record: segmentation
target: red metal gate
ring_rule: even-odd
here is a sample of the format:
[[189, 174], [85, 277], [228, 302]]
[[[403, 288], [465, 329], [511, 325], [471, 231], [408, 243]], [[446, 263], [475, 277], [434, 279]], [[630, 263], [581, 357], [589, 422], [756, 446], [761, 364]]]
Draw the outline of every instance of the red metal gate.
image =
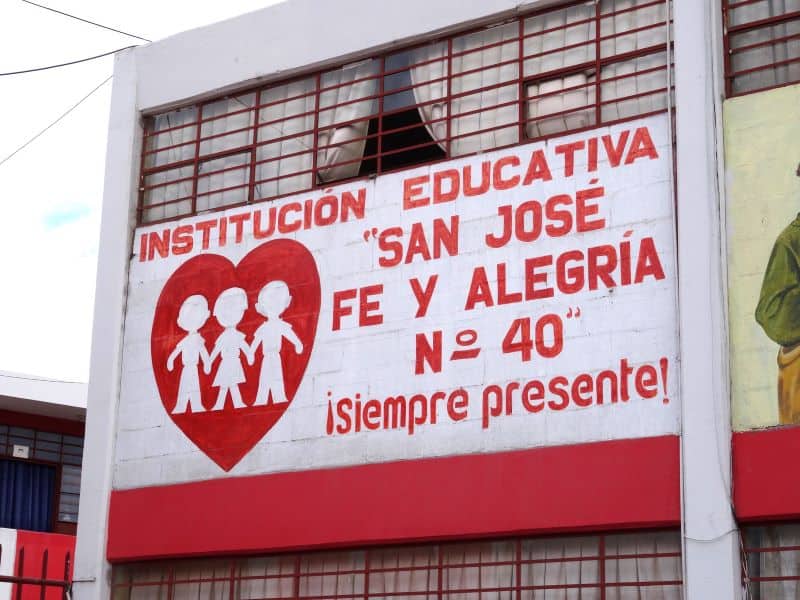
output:
[[[43, 549], [41, 555], [28, 552], [28, 565], [26, 569], [26, 549], [23, 547], [18, 550], [14, 564], [13, 575], [5, 575], [0, 572], [0, 583], [11, 583], [12, 587], [11, 600], [68, 600], [71, 596], [71, 569], [72, 555], [68, 552], [64, 555], [63, 564], [51, 565], [49, 549]], [[54, 578], [52, 574], [55, 568], [62, 575]], [[0, 559], [2, 559], [3, 549], [0, 545]]]

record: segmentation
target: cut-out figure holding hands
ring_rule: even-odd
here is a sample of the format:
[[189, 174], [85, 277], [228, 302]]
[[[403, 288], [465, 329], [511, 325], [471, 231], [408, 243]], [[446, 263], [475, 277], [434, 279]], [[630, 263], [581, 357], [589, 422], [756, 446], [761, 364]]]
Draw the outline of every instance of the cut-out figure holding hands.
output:
[[180, 355], [183, 368], [180, 375], [176, 405], [171, 414], [182, 414], [191, 408], [191, 412], [204, 412], [201, 396], [198, 369], [199, 363], [202, 359], [204, 373], [209, 374], [212, 361], [199, 330], [207, 322], [209, 315], [207, 299], [201, 295], [193, 295], [186, 298], [181, 306], [177, 319], [177, 323], [180, 328], [187, 332], [186, 336], [180, 340], [168, 358], [166, 364], [168, 371], [172, 371], [174, 367], [174, 361]]
[[254, 356], [258, 346], [262, 346], [263, 356], [256, 399], [253, 406], [267, 405], [271, 394], [273, 404], [282, 404], [288, 402], [285, 392], [283, 367], [280, 352], [283, 339], [288, 340], [294, 347], [295, 353], [300, 354], [303, 350], [303, 345], [289, 323], [280, 318], [291, 302], [292, 298], [287, 283], [277, 280], [266, 284], [259, 293], [256, 310], [267, 319], [256, 330], [251, 348], [251, 352]]
[[217, 299], [214, 306], [214, 315], [218, 322], [225, 328], [216, 341], [210, 357], [211, 364], [220, 356], [222, 356], [212, 385], [219, 388], [217, 400], [211, 410], [216, 411], [223, 410], [229, 392], [234, 409], [247, 407], [242, 400], [239, 384], [245, 381], [245, 377], [241, 361], [240, 354], [244, 353], [248, 364], [252, 364], [254, 359], [253, 354], [245, 339], [245, 334], [235, 328], [242, 318], [247, 307], [247, 296], [243, 289], [236, 287], [224, 290]]

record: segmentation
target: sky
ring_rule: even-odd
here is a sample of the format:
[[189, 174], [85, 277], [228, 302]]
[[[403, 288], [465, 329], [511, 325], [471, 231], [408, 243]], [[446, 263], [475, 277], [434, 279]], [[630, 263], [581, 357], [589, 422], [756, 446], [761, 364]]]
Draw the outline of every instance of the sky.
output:
[[[0, 166], [0, 197], [4, 210], [0, 228], [0, 370], [71, 381], [88, 381], [92, 319], [111, 85], [109, 81], [64, 119]], [[143, 42], [62, 16], [16, 0], [0, 0], [0, 72], [17, 71], [71, 61]], [[0, 162], [24, 144], [113, 73], [113, 56], [80, 64], [28, 74], [0, 77]], [[202, 2], [183, 0], [35, 0], [40, 4], [155, 41], [176, 33], [246, 13], [273, 4], [276, 0], [227, 0], [223, 2]]]

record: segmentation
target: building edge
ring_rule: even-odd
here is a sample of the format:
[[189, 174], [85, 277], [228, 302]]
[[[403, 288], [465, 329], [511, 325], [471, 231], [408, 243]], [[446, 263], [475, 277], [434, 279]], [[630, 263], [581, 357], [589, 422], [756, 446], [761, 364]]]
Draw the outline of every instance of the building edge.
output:
[[[692, 600], [711, 598], [741, 598], [738, 532], [731, 503], [731, 434], [725, 306], [724, 241], [721, 214], [722, 133], [720, 122], [722, 106], [721, 37], [719, 3], [712, 0], [674, 0], [676, 105], [694, 108], [676, 111], [677, 186], [676, 195], [680, 202], [677, 214], [679, 315], [682, 419], [681, 452], [682, 466], [681, 485], [685, 599]], [[708, 260], [697, 260], [697, 256], [708, 256]]]
[[74, 596], [81, 599], [104, 599], [110, 597], [110, 567], [105, 559], [109, 499], [112, 483], [115, 428], [122, 355], [122, 342], [128, 267], [135, 214], [137, 159], [141, 143], [141, 129], [138, 125], [136, 66], [135, 49], [130, 49], [116, 54], [109, 123], [101, 224], [98, 261], [88, 394], [85, 443], [73, 590]]

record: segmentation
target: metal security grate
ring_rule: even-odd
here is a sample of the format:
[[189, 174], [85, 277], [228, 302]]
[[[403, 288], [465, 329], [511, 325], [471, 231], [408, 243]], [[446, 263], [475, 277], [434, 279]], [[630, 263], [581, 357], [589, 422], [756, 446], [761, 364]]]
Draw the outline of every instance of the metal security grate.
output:
[[[5, 597], [11, 600], [68, 600], [71, 596], [72, 552], [67, 552], [62, 554], [58, 552], [51, 553], [49, 549], [32, 549], [20, 548], [12, 557], [4, 556], [4, 548], [0, 545], [0, 559], [5, 559], [14, 567], [9, 569], [10, 575], [0, 571], [0, 593], [5, 593]], [[3, 590], [2, 584], [10, 584], [10, 591]], [[9, 550], [5, 550], [6, 556]]]
[[800, 81], [800, 0], [723, 0], [722, 7], [725, 30], [724, 44], [725, 52], [726, 95], [730, 97], [789, 84]]
[[112, 598], [116, 600], [236, 598], [240, 600], [273, 599], [376, 599], [381, 598], [535, 600], [543, 598], [580, 598], [584, 600], [618, 600], [642, 597], [665, 600], [681, 599], [681, 557], [679, 532], [669, 531], [571, 537], [531, 538], [301, 554], [275, 555], [251, 558], [181, 561], [118, 566], [114, 568]]
[[153, 115], [146, 119], [140, 181], [139, 223], [149, 223], [326, 187], [342, 181], [468, 155], [667, 111], [671, 61], [669, 0], [574, 0], [561, 5], [334, 68]]
[[752, 600], [766, 600], [776, 598], [796, 598], [800, 592], [800, 523], [760, 525], [743, 527], [745, 561], [743, 574], [748, 592], [748, 598]]

